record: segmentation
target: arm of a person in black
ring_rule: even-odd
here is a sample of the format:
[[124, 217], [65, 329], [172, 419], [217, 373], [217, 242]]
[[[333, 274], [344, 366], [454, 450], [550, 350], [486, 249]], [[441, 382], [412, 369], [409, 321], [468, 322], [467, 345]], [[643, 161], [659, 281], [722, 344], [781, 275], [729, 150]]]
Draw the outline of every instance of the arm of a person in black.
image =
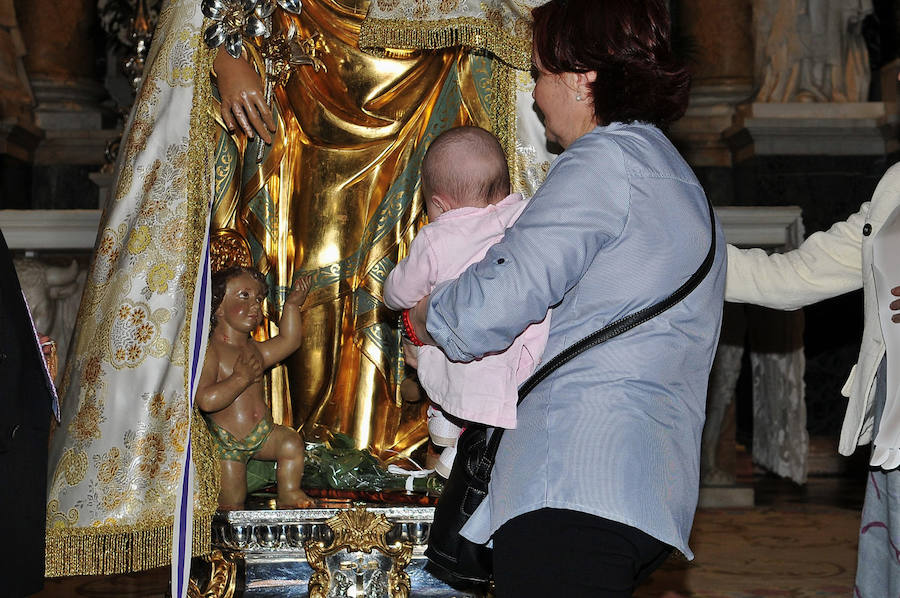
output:
[[50, 420], [49, 411], [53, 399], [48, 393], [43, 365], [40, 361], [42, 355], [12, 261], [11, 255], [1, 234], [0, 237], [0, 390], [0, 409], [4, 415], [0, 420], [0, 452], [8, 452], [24, 426], [28, 428], [30, 434], [36, 433], [44, 438], [45, 443]]

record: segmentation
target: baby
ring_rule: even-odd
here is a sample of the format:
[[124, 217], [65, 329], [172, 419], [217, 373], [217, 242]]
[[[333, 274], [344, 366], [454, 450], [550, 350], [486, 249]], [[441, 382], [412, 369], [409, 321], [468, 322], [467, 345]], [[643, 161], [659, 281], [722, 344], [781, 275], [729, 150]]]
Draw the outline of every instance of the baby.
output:
[[265, 370], [287, 357], [299, 348], [302, 337], [300, 308], [306, 299], [310, 286], [310, 278], [298, 279], [285, 300], [277, 336], [262, 342], [255, 341], [251, 336], [263, 320], [262, 303], [267, 293], [267, 286], [262, 274], [256, 269], [235, 266], [212, 275], [211, 327], [205, 360], [198, 385], [196, 403], [205, 415], [220, 460], [221, 472], [220, 510], [242, 510], [247, 493], [246, 466], [249, 459], [277, 461], [277, 504], [279, 508], [299, 508], [313, 506], [313, 502], [300, 488], [304, 464], [304, 443], [298, 432], [285, 426], [274, 424], [264, 397], [261, 379]]
[[[500, 144], [492, 134], [477, 127], [458, 127], [445, 132], [432, 142], [423, 159], [421, 181], [430, 223], [421, 229], [410, 245], [408, 256], [393, 269], [384, 284], [384, 301], [393, 310], [409, 309], [432, 291], [436, 284], [458, 277], [468, 266], [481, 260], [491, 246], [499, 241], [528, 204], [520, 194], [511, 194], [508, 166]], [[419, 347], [416, 361], [419, 380], [432, 402], [428, 410], [429, 433], [435, 445], [445, 447], [436, 466], [439, 474], [447, 478], [456, 452], [454, 443], [467, 421], [513, 429], [516, 424], [517, 388], [536, 369], [547, 342], [550, 314], [542, 322], [529, 326], [506, 351], [466, 363], [450, 362], [439, 348], [431, 346]]]

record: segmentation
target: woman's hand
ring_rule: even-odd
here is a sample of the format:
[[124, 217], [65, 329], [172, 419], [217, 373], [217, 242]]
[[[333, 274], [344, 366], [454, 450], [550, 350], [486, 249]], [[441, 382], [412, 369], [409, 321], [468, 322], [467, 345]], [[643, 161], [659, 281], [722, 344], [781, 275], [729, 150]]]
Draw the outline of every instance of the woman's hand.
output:
[[49, 356], [52, 352], [56, 342], [52, 340], [49, 336], [45, 335], [39, 333], [38, 338], [42, 353], [46, 356]]
[[[889, 306], [891, 310], [893, 310], [896, 312], [900, 312], [900, 298], [891, 302]], [[900, 323], [900, 313], [894, 313], [892, 316], [892, 321], [895, 323]], [[892, 288], [892, 295], [895, 296], [900, 297], [900, 286]]]
[[427, 345], [436, 345], [435, 341], [428, 333], [426, 326], [427, 317], [430, 299], [430, 293], [420, 300], [414, 307], [409, 310], [409, 319], [417, 338], [423, 343]]
[[277, 128], [271, 111], [266, 102], [259, 75], [244, 57], [233, 59], [224, 49], [220, 48], [217, 54], [214, 65], [217, 77], [218, 87], [221, 98], [221, 114], [228, 130], [232, 132], [237, 131], [237, 124], [249, 138], [254, 138], [254, 131], [265, 143], [272, 143], [272, 134]]

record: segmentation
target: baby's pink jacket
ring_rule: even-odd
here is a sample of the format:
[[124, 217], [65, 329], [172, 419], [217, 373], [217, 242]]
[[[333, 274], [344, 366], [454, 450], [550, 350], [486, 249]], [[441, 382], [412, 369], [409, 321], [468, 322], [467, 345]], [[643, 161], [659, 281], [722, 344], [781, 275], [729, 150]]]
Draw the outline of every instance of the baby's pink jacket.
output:
[[[516, 427], [517, 389], [536, 369], [547, 342], [550, 319], [550, 312], [542, 322], [531, 325], [503, 352], [465, 363], [450, 361], [437, 346], [425, 346], [418, 349], [418, 378], [429, 397], [446, 412], [461, 419], [507, 428]], [[431, 292], [437, 283], [457, 278], [468, 266], [481, 260], [491, 246], [501, 240], [507, 228], [513, 224], [527, 204], [519, 193], [505, 197], [500, 203], [481, 208], [464, 207], [445, 212], [420, 230], [410, 245], [408, 255], [390, 273], [384, 285], [384, 301], [393, 310], [409, 309]]]

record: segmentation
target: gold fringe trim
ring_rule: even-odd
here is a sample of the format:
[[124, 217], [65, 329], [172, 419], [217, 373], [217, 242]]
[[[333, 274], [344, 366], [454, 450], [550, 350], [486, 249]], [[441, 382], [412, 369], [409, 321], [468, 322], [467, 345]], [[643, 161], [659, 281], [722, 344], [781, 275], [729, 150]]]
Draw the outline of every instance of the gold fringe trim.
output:
[[[167, 518], [164, 524], [121, 526], [106, 526], [48, 529], [46, 536], [46, 577], [83, 575], [108, 575], [156, 568], [170, 565], [173, 536], [173, 518]], [[211, 550], [211, 524], [218, 504], [219, 470], [210, 434], [199, 412], [195, 408], [192, 420], [192, 459], [195, 471], [193, 529], [191, 544], [192, 556], [208, 555]]]
[[[103, 526], [84, 528], [65, 528], [48, 530], [46, 542], [46, 577], [85, 575], [105, 575], [125, 573], [171, 565], [172, 529], [171, 519], [168, 525], [143, 528], [136, 526]], [[191, 546], [193, 556], [201, 556], [210, 553], [212, 514], [201, 516], [195, 513]]]
[[[491, 82], [493, 92], [491, 98], [490, 115], [493, 131], [505, 152], [509, 161], [512, 165], [516, 164], [517, 119], [516, 102], [517, 86], [516, 88], [517, 71], [506, 63], [496, 60], [492, 65]], [[517, 173], [512, 171], [511, 176], [513, 181], [517, 180]]]
[[531, 40], [530, 31], [513, 33], [486, 20], [462, 17], [457, 19], [412, 22], [405, 20], [394, 20], [367, 18], [361, 26], [359, 37], [359, 48], [367, 52], [378, 55], [388, 54], [391, 48], [407, 50], [442, 49], [457, 46], [484, 49], [514, 68], [527, 71], [531, 65]]
[[[202, 262], [205, 257], [202, 253], [206, 222], [214, 189], [215, 141], [217, 124], [209, 110], [214, 101], [210, 76], [216, 52], [207, 47], [202, 35], [197, 35], [194, 62], [195, 69], [193, 103], [190, 115], [188, 162], [191, 166], [190, 182], [187, 190], [188, 204], [188, 222], [191, 228], [188, 245], [188, 254], [191, 260], [185, 276], [190, 275], [189, 280], [197, 280]], [[195, 516], [205, 517], [214, 513], [217, 507], [220, 482], [219, 465], [208, 429], [196, 406], [192, 414], [191, 437], [192, 459], [195, 469], [194, 494]], [[190, 377], [190, 339], [186, 337], [183, 349], [185, 357], [184, 380], [186, 395], [190, 393], [191, 384]], [[195, 284], [185, 288], [186, 322], [192, 322]], [[194, 322], [195, 326], [206, 328], [208, 316], [206, 322]], [[209, 21], [204, 19], [204, 31]]]

